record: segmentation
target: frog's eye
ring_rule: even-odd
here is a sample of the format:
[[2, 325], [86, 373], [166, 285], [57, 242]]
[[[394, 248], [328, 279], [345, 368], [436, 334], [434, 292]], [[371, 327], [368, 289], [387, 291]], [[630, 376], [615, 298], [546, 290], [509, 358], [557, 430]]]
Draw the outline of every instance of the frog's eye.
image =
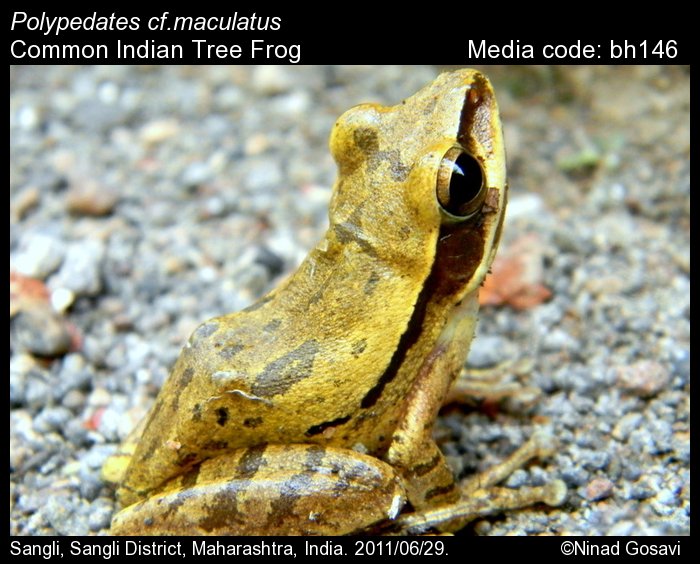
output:
[[476, 159], [459, 147], [453, 147], [446, 153], [441, 162], [438, 173], [436, 191], [438, 201], [446, 214], [454, 219], [463, 220], [472, 216], [480, 210], [484, 201], [486, 192], [482, 168]]

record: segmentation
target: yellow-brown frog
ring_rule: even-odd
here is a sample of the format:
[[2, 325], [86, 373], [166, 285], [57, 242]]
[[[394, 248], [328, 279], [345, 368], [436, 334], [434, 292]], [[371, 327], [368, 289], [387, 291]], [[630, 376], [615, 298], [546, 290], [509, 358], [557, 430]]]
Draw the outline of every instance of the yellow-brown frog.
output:
[[329, 144], [338, 166], [326, 235], [287, 282], [245, 310], [210, 320], [195, 329], [146, 419], [105, 467], [105, 474], [120, 482], [118, 496], [124, 509], [115, 516], [111, 530], [117, 534], [345, 534], [371, 531], [410, 532], [455, 530], [477, 515], [538, 502], [560, 503], [566, 491], [561, 482], [527, 490], [501, 490], [491, 487], [530, 457], [547, 454], [547, 440], [539, 433], [508, 461], [466, 483], [458, 484], [430, 433], [440, 407], [464, 363], [476, 325], [478, 290], [494, 258], [503, 223], [507, 190], [504, 146], [497, 104], [490, 82], [476, 70], [462, 70], [443, 74], [418, 93], [394, 107], [365, 104], [350, 109], [335, 123]]

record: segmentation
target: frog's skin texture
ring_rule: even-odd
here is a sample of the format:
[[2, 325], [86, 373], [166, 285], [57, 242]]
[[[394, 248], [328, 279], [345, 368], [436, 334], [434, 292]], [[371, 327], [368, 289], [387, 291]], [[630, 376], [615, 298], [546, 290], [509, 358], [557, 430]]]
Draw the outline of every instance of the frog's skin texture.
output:
[[[204, 322], [189, 339], [147, 418], [106, 465], [104, 474], [119, 482], [118, 497], [124, 509], [113, 519], [114, 534], [343, 534], [382, 530], [398, 533], [456, 529], [471, 517], [506, 507], [526, 505], [544, 499], [555, 504], [563, 495], [562, 485], [524, 495], [495, 493], [486, 489], [496, 478], [459, 486], [430, 434], [439, 408], [466, 359], [476, 320], [478, 290], [494, 258], [503, 223], [507, 191], [504, 147], [497, 105], [490, 82], [476, 70], [462, 70], [444, 74], [413, 96], [393, 107], [366, 104], [354, 107], [337, 119], [329, 144], [339, 170], [330, 206], [328, 232], [291, 278], [247, 309]], [[501, 479], [529, 457], [546, 454], [548, 441], [540, 439], [525, 446], [518, 461], [494, 473]], [[470, 499], [488, 499], [475, 509]]]

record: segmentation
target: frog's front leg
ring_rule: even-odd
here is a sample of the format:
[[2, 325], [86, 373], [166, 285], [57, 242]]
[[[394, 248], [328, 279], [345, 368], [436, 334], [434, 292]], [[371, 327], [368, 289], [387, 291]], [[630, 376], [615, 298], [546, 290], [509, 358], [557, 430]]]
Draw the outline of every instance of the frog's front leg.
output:
[[456, 485], [451, 471], [431, 435], [434, 421], [456, 375], [461, 369], [464, 354], [468, 348], [476, 318], [477, 302], [476, 293], [467, 297], [456, 307], [436, 343], [431, 354], [427, 356], [406, 400], [403, 418], [397, 428], [385, 458], [404, 477], [409, 500], [416, 512], [404, 514], [388, 527], [393, 531], [403, 533], [421, 533], [431, 529], [454, 532], [477, 517], [528, 506], [541, 502], [555, 506], [563, 503], [567, 490], [563, 482], [558, 479], [543, 487], [512, 489], [494, 487], [531, 459], [546, 457], [552, 454], [555, 442], [550, 435], [542, 431], [537, 431], [529, 441], [503, 462]]
[[116, 515], [112, 524], [112, 533], [122, 535], [332, 535], [359, 532], [381, 521], [396, 518], [406, 498], [401, 480], [389, 465], [375, 458], [346, 449], [316, 445], [291, 444], [287, 445], [264, 445], [238, 450], [207, 460], [187, 473], [170, 481], [147, 499], [126, 508]]

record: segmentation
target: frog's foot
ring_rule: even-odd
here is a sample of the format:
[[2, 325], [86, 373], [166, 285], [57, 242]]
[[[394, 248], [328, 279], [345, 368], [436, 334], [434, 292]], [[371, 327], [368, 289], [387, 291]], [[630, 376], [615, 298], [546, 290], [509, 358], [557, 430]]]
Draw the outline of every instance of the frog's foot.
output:
[[526, 407], [533, 405], [542, 392], [539, 388], [525, 385], [518, 379], [522, 376], [527, 376], [533, 369], [533, 359], [521, 359], [503, 362], [495, 366], [483, 369], [469, 368], [464, 369], [454, 383], [444, 403], [474, 403], [474, 400], [496, 403], [505, 400], [513, 400], [517, 405]]
[[539, 429], [533, 435], [530, 440], [504, 461], [485, 471], [460, 483], [461, 497], [457, 502], [405, 515], [399, 518], [399, 528], [405, 534], [419, 534], [432, 529], [454, 531], [460, 529], [467, 523], [477, 518], [542, 503], [552, 506], [557, 506], [563, 503], [567, 494], [567, 488], [563, 481], [555, 480], [543, 486], [537, 487], [523, 487], [516, 489], [498, 487], [494, 486], [532, 459], [548, 457], [554, 452], [556, 442], [549, 432]]

